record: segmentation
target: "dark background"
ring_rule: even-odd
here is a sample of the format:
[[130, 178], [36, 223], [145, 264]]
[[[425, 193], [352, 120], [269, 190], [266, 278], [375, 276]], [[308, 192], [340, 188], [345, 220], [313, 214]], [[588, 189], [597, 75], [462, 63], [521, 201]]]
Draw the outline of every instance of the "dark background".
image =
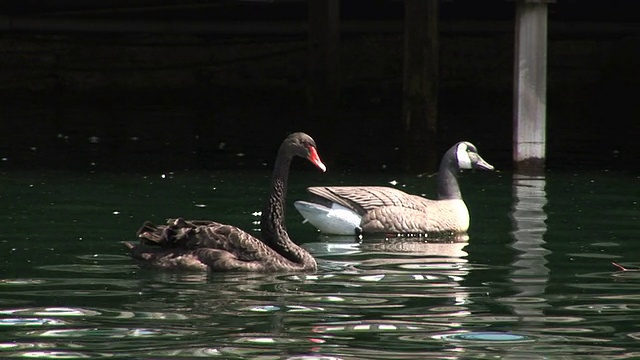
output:
[[[335, 115], [322, 121], [309, 110], [307, 99], [307, 34], [301, 30], [307, 19], [306, 1], [67, 1], [7, 1], [1, 4], [0, 65], [0, 169], [26, 168], [83, 169], [128, 171], [247, 168], [270, 166], [281, 141], [288, 132], [306, 131], [316, 139], [321, 156], [331, 170], [400, 171], [403, 39], [402, 34], [403, 1], [341, 1], [341, 99]], [[637, 169], [640, 152], [639, 135], [640, 6], [636, 0], [594, 1], [559, 0], [549, 6], [547, 146], [548, 168]], [[459, 140], [475, 142], [484, 158], [503, 170], [511, 167], [512, 143], [514, 1], [454, 0], [440, 3], [439, 147], [442, 152]], [[291, 30], [273, 30], [277, 24]]]

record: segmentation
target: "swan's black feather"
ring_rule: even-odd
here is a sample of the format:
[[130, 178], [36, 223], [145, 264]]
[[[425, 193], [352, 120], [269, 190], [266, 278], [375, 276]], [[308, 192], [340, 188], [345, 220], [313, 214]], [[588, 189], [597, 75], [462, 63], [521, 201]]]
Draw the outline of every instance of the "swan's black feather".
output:
[[316, 153], [314, 139], [303, 133], [294, 133], [286, 138], [279, 150], [273, 174], [271, 190], [262, 218], [261, 239], [234, 226], [207, 220], [198, 220], [188, 221], [181, 218], [167, 220], [167, 225], [156, 225], [146, 221], [138, 231], [140, 245], [126, 243], [132, 257], [140, 262], [142, 266], [166, 269], [222, 271], [315, 271], [317, 267], [316, 261], [311, 254], [291, 241], [284, 225], [284, 208], [289, 166], [294, 155], [306, 158], [324, 171], [324, 166]]

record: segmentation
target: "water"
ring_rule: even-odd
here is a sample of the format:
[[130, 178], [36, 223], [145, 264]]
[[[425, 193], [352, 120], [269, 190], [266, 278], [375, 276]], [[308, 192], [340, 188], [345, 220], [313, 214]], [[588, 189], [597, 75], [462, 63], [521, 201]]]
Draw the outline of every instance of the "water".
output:
[[[632, 358], [640, 356], [640, 281], [639, 236], [638, 174], [616, 172], [547, 173], [546, 178], [522, 178], [507, 172], [464, 174], [460, 183], [473, 219], [468, 242], [433, 243], [430, 239], [356, 239], [352, 237], [322, 237], [313, 231], [290, 206], [287, 220], [292, 236], [318, 258], [320, 269], [316, 274], [238, 274], [160, 273], [136, 268], [120, 242], [134, 239], [134, 233], [144, 220], [161, 221], [167, 217], [210, 218], [255, 230], [270, 172], [187, 172], [140, 174], [33, 172], [4, 172], [0, 177], [1, 220], [0, 248], [0, 358], [135, 358], [314, 359], [573, 358]], [[435, 179], [383, 174], [317, 174], [311, 169], [292, 173], [289, 203], [304, 196], [305, 184], [384, 184], [394, 180], [406, 191], [433, 195]], [[612, 265], [613, 260], [631, 270], [622, 271]]]

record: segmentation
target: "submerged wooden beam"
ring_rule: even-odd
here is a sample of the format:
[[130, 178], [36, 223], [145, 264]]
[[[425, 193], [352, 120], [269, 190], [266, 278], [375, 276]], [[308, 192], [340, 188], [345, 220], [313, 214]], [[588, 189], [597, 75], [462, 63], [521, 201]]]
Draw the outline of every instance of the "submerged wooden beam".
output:
[[405, 171], [414, 172], [435, 171], [438, 162], [436, 136], [437, 128], [437, 119], [439, 59], [438, 54], [438, 0], [405, 0], [404, 63], [403, 88], [403, 167]]
[[546, 98], [547, 26], [547, 3], [553, 1], [545, 0], [518, 0], [516, 6], [515, 39], [514, 76], [514, 117], [513, 154], [515, 166], [517, 171], [529, 173], [536, 173], [544, 170], [546, 141]]
[[309, 52], [308, 56], [309, 92], [309, 102], [313, 113], [323, 114], [332, 112], [336, 107], [339, 95], [339, 86], [340, 82], [339, 71], [340, 56], [339, 58], [340, 35], [339, 24], [340, 11], [339, 0], [308, 0], [308, 13], [309, 21], [308, 38]]

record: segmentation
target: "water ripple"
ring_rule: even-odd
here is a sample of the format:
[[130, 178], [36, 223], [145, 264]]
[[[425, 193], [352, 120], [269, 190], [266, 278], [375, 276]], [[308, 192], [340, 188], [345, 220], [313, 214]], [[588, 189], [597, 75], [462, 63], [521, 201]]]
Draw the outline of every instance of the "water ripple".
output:
[[25, 298], [41, 297], [41, 298], [62, 296], [79, 297], [118, 297], [135, 295], [136, 291], [131, 289], [136, 283], [135, 281], [112, 278], [101, 278], [97, 279], [89, 278], [43, 278], [39, 279], [36, 278], [32, 279], [4, 279], [0, 280], [0, 287], [4, 287], [3, 292], [4, 297]]
[[37, 342], [32, 342], [14, 341], [10, 343], [0, 343], [0, 353], [3, 358], [35, 358], [58, 359], [96, 358], [113, 358], [115, 354], [103, 353], [98, 353], [91, 351], [80, 351], [84, 346], [72, 343]]
[[[97, 356], [94, 354], [86, 354], [81, 352], [59, 351], [23, 351], [25, 352], [10, 353], [6, 355], [9, 357], [16, 357], [35, 358], [58, 359], [67, 359], [90, 358], [94, 358]], [[99, 357], [111, 357], [111, 355], [105, 354], [101, 356], [97, 355]]]
[[295, 313], [308, 313], [325, 312], [327, 309], [323, 307], [312, 306], [296, 305], [285, 305], [281, 306], [277, 305], [273, 305], [254, 305], [238, 308], [234, 310], [239, 312], [238, 315], [242, 316], [244, 312], [248, 314], [263, 313], [263, 314], [276, 312]]
[[[104, 339], [141, 338], [169, 338], [194, 336], [203, 332], [192, 330], [139, 328], [109, 328], [105, 329], [91, 328], [69, 328], [67, 329], [37, 330], [22, 333], [25, 336], [65, 338], [89, 338]], [[21, 333], [17, 332], [18, 336]]]
[[587, 313], [609, 314], [622, 313], [631, 315], [633, 313], [640, 311], [640, 304], [608, 304], [583, 304], [567, 306], [566, 305], [565, 309], [575, 311], [579, 311]]
[[622, 291], [624, 290], [629, 291], [633, 291], [638, 289], [638, 285], [630, 283], [592, 283], [588, 284], [567, 284], [567, 286], [579, 289], [590, 290], [596, 290], [617, 291]]
[[17, 278], [19, 279], [0, 279], [0, 286], [14, 286], [33, 285], [37, 285], [45, 283], [46, 281], [42, 279], [23, 279]]
[[1, 320], [0, 325], [54, 325], [67, 324], [66, 320], [61, 320], [61, 318], [78, 318], [85, 320], [88, 318], [113, 319], [117, 319], [121, 321], [126, 319], [145, 320], [186, 321], [190, 321], [204, 317], [204, 315], [187, 313], [165, 312], [139, 311], [127, 311], [115, 309], [99, 308], [91, 308], [47, 307], [36, 307], [32, 308], [26, 308], [4, 309], [0, 310], [0, 315], [5, 316], [11, 316]]
[[78, 255], [77, 258], [85, 261], [89, 261], [98, 262], [96, 261], [105, 262], [125, 262], [130, 263], [131, 259], [129, 256], [121, 255], [117, 255], [105, 253], [98, 253], [94, 254], [86, 254]]
[[312, 332], [322, 334], [334, 334], [362, 333], [371, 332], [376, 333], [383, 332], [404, 333], [430, 333], [450, 330], [449, 326], [442, 324], [435, 324], [416, 322], [400, 321], [378, 320], [364, 320], [355, 322], [331, 322], [320, 325], [316, 325], [312, 327]]
[[489, 345], [502, 344], [508, 344], [532, 342], [536, 340], [528, 336], [518, 334], [499, 332], [463, 332], [465, 333], [446, 334], [439, 336], [434, 336], [434, 338], [443, 339], [441, 340], [456, 342], [469, 342], [475, 344], [485, 344]]
[[69, 272], [73, 273], [90, 274], [106, 274], [129, 273], [138, 268], [133, 265], [128, 265], [124, 266], [120, 264], [108, 265], [82, 264], [61, 264], [57, 265], [43, 265], [36, 268], [47, 271]]
[[79, 308], [57, 307], [46, 307], [42, 308], [28, 308], [8, 309], [0, 310], [0, 315], [17, 315], [22, 316], [26, 315], [29, 316], [33, 315], [42, 316], [47, 316], [76, 317], [81, 316], [83, 317], [100, 315], [100, 312], [92, 310]]
[[613, 327], [604, 325], [596, 326], [587, 326], [583, 325], [579, 327], [573, 327], [569, 326], [565, 327], [549, 327], [547, 326], [542, 329], [545, 333], [568, 334], [592, 334], [613, 333], [617, 330]]
[[0, 327], [5, 326], [37, 326], [64, 325], [68, 323], [57, 319], [47, 318], [2, 318], [0, 321]]

